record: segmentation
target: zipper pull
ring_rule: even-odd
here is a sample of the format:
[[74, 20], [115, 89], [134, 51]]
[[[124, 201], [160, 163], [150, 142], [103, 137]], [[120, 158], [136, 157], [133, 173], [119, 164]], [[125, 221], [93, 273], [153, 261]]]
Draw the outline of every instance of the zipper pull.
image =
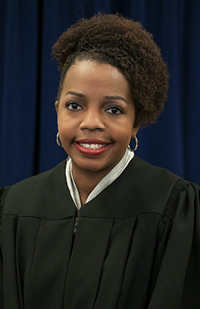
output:
[[76, 235], [77, 229], [79, 218], [79, 216], [77, 216], [75, 220], [74, 229], [73, 234]]

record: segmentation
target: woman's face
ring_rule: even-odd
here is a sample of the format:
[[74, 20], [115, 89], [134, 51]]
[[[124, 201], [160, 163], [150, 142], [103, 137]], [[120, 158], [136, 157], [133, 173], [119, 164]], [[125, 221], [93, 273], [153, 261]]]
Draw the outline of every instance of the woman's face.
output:
[[121, 160], [131, 139], [136, 135], [138, 128], [134, 128], [135, 114], [134, 104], [132, 100], [130, 87], [124, 75], [115, 67], [108, 64], [99, 64], [98, 62], [87, 60], [77, 61], [69, 68], [64, 81], [60, 101], [56, 103], [57, 116], [60, 139], [65, 150], [72, 160], [73, 172], [93, 172], [98, 173], [103, 177]]

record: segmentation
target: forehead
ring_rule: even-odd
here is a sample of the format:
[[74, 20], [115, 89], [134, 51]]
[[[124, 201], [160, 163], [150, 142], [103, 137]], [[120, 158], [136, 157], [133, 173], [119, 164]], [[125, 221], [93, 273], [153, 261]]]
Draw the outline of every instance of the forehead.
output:
[[117, 68], [107, 63], [100, 63], [96, 61], [86, 60], [79, 61], [77, 60], [68, 70], [65, 77], [63, 85], [63, 90], [66, 91], [66, 88], [79, 88], [96, 89], [100, 89], [106, 91], [115, 91], [125, 95], [129, 95], [131, 91], [130, 92], [130, 87], [128, 82], [122, 72]]

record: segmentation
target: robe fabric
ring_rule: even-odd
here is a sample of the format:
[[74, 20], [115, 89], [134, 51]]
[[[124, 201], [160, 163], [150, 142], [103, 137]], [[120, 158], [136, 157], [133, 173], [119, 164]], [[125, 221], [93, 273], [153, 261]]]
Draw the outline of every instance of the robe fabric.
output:
[[0, 309], [50, 309], [91, 309], [148, 309], [192, 309], [199, 308], [200, 304], [200, 219], [199, 186], [184, 180], [168, 171], [162, 168], [154, 167], [135, 156], [120, 176], [94, 199], [82, 206], [79, 213], [70, 195], [65, 178], [65, 168], [66, 162], [62, 162], [51, 170], [25, 180], [10, 187], [1, 189], [1, 222], [0, 241], [1, 245], [0, 260]]

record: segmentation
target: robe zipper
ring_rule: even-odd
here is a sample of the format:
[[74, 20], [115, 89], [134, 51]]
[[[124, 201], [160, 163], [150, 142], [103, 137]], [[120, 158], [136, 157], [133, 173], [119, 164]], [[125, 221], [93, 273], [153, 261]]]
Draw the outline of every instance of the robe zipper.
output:
[[79, 214], [79, 210], [75, 219], [74, 228], [73, 234], [75, 237], [77, 230], [78, 224], [80, 215]]

